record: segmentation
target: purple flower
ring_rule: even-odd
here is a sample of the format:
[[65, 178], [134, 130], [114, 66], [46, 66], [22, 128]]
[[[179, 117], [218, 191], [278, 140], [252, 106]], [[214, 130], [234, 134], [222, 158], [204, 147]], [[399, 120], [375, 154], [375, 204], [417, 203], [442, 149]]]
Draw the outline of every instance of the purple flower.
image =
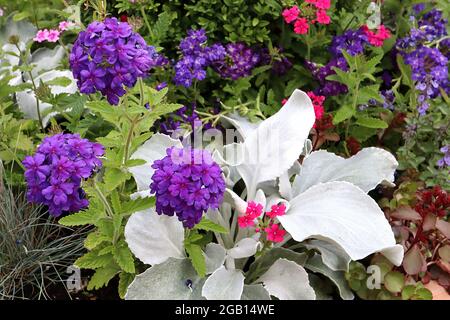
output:
[[27, 197], [30, 202], [37, 203], [41, 203], [49, 207], [49, 213], [54, 216], [58, 216], [65, 212], [76, 212], [88, 206], [89, 202], [85, 198], [81, 185], [82, 180], [90, 177], [102, 164], [98, 157], [102, 156], [104, 152], [103, 146], [97, 143], [93, 143], [86, 139], [82, 139], [78, 134], [57, 134], [44, 139], [34, 155], [26, 157], [23, 162], [25, 169], [25, 177], [28, 186]]
[[99, 91], [106, 97], [109, 103], [115, 105], [119, 103], [119, 98], [125, 94], [124, 87], [134, 87], [138, 77], [145, 77], [153, 67], [160, 66], [168, 63], [167, 59], [157, 53], [154, 47], [148, 46], [140, 35], [132, 31], [131, 26], [124, 22], [120, 22], [115, 18], [108, 18], [103, 22], [95, 21], [88, 25], [87, 30], [80, 33], [74, 44], [70, 54], [69, 61], [73, 74], [82, 93], [89, 94]]
[[450, 145], [447, 145], [443, 147], [439, 150], [444, 154], [444, 157], [439, 160], [438, 159], [437, 165], [440, 167], [446, 167], [450, 166]]
[[190, 29], [187, 34], [187, 37], [181, 40], [179, 47], [182, 54], [181, 59], [174, 65], [175, 75], [173, 79], [174, 83], [186, 87], [191, 87], [194, 80], [204, 80], [206, 77], [206, 68], [211, 65], [215, 61], [221, 59], [225, 56], [225, 50], [220, 44], [215, 44], [210, 47], [206, 46], [207, 38], [205, 30], [202, 29], [198, 30], [194, 30]]
[[249, 76], [254, 67], [256, 67], [259, 63], [261, 58], [259, 53], [251, 48], [247, 46], [243, 43], [239, 42], [240, 43], [230, 43], [225, 46], [226, 54], [223, 58], [214, 62], [213, 65], [214, 70], [219, 73], [220, 76], [224, 78], [229, 78], [233, 80], [236, 80], [240, 78]]
[[349, 30], [341, 35], [334, 36], [330, 47], [330, 51], [334, 57], [343, 57], [342, 51], [345, 50], [349, 55], [354, 56], [363, 53], [364, 47], [368, 42], [367, 36], [365, 34], [361, 29], [356, 30]]
[[208, 151], [195, 149], [183, 149], [172, 147], [167, 149], [166, 156], [160, 160], [155, 161], [152, 166], [155, 170], [150, 187], [152, 193], [154, 193], [156, 198], [156, 210], [158, 214], [165, 214], [171, 216], [175, 214], [185, 227], [191, 228], [201, 220], [203, 213], [210, 209], [217, 209], [222, 201], [225, 188], [225, 182], [220, 168], [213, 160]]

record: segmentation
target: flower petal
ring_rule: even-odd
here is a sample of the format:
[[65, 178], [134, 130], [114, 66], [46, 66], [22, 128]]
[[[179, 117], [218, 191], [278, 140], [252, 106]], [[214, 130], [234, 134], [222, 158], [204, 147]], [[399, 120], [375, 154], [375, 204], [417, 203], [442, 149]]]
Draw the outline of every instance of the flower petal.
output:
[[228, 270], [223, 266], [218, 269], [206, 280], [202, 290], [202, 296], [209, 300], [239, 300], [242, 294], [244, 285], [244, 276], [240, 270], [234, 269]]
[[397, 245], [391, 228], [383, 213], [375, 201], [362, 190], [351, 183], [334, 181], [319, 184], [310, 188], [293, 199], [290, 203], [291, 207], [285, 215], [277, 217], [282, 225], [291, 235], [293, 239], [300, 242], [308, 238], [314, 238], [333, 242], [342, 247], [353, 260], [359, 260], [375, 252], [384, 251], [385, 256], [396, 265], [400, 265], [403, 257], [403, 247]]
[[152, 208], [147, 210], [134, 213], [129, 219], [125, 228], [125, 239], [134, 255], [143, 262], [151, 265], [161, 263], [170, 258], [184, 258], [184, 229], [181, 222], [174, 216], [158, 215]]
[[285, 259], [278, 259], [269, 269], [269, 270], [258, 279], [258, 282], [262, 282], [265, 288], [270, 294], [282, 300], [315, 300], [316, 296], [314, 290], [310, 285], [307, 273], [304, 268], [292, 261]]
[[296, 89], [287, 102], [275, 115], [260, 123], [257, 129], [251, 132], [243, 143], [244, 153], [244, 161], [237, 168], [247, 187], [248, 196], [248, 200], [252, 200], [255, 195], [258, 183], [266, 181], [273, 180], [280, 176], [291, 167], [302, 151], [310, 130], [315, 120], [313, 105], [309, 97], [303, 92]]
[[347, 181], [359, 187], [366, 192], [370, 191], [383, 181], [387, 181], [391, 184], [394, 180], [394, 173], [398, 165], [398, 163], [392, 154], [380, 148], [371, 147], [363, 149], [355, 155], [347, 159], [341, 157], [323, 150], [313, 152], [307, 157], [303, 161], [301, 173], [295, 180], [293, 189], [294, 197], [314, 185], [322, 182], [339, 181]]
[[151, 167], [154, 161], [163, 158], [166, 154], [167, 148], [174, 146], [181, 148], [182, 146], [181, 141], [173, 139], [167, 135], [156, 133], [133, 153], [130, 158], [133, 159], [141, 159], [146, 161], [146, 164], [129, 168], [127, 169], [132, 173], [137, 185], [138, 191], [148, 190], [151, 183], [151, 178], [155, 170]]

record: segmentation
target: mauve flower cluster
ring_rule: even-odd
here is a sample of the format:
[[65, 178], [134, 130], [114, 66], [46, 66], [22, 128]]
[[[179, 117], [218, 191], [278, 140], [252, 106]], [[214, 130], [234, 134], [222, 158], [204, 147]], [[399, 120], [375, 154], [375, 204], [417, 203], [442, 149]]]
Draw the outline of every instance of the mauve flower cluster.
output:
[[184, 86], [185, 87], [190, 87], [195, 79], [200, 81], [206, 78], [206, 68], [216, 61], [224, 58], [226, 53], [224, 47], [219, 44], [215, 44], [210, 47], [206, 46], [207, 38], [205, 30], [202, 29], [198, 30], [194, 30], [190, 29], [188, 33], [187, 37], [182, 40], [179, 45], [182, 55], [181, 59], [174, 65], [175, 75], [173, 79], [175, 84]]
[[243, 43], [239, 42], [240, 43], [230, 43], [225, 46], [226, 55], [220, 59], [216, 61], [212, 65], [215, 71], [218, 72], [221, 77], [236, 80], [242, 77], [245, 77], [250, 75], [253, 68], [257, 66], [261, 62], [261, 57], [259, 52], [249, 47]]
[[441, 167], [450, 167], [450, 145], [445, 145], [447, 146], [443, 146], [440, 150], [444, 155], [443, 158], [439, 159], [437, 163], [438, 166]]
[[58, 216], [65, 212], [76, 212], [88, 206], [89, 202], [85, 197], [81, 185], [82, 180], [90, 177], [94, 171], [101, 167], [102, 163], [98, 158], [104, 154], [104, 149], [102, 145], [97, 143], [93, 143], [86, 139], [82, 139], [78, 134], [64, 134], [60, 133], [53, 136], [44, 138], [41, 144], [33, 156], [27, 156], [23, 162], [25, 169], [26, 167], [25, 176], [28, 187], [27, 197], [30, 202], [37, 203], [41, 203], [49, 207], [49, 213], [54, 216]]
[[424, 46], [422, 46], [411, 52], [403, 54], [405, 63], [411, 66], [412, 72], [412, 78], [416, 83], [416, 88], [420, 93], [418, 97], [418, 110], [420, 115], [424, 115], [429, 107], [427, 100], [437, 97], [439, 93], [439, 88], [441, 88], [448, 92], [449, 87], [448, 78], [448, 59], [437, 49]]
[[[430, 42], [438, 39], [443, 37], [447, 35], [446, 27], [448, 23], [448, 21], [442, 17], [442, 12], [436, 9], [434, 9], [423, 15], [417, 22], [418, 28], [412, 28], [407, 36], [399, 39], [396, 44], [397, 48], [404, 49], [411, 47], [416, 47], [421, 44], [425, 42]], [[415, 17], [411, 17], [412, 21], [415, 21]]]
[[156, 52], [154, 47], [147, 45], [144, 39], [137, 33], [133, 32], [131, 26], [125, 22], [120, 22], [115, 18], [108, 18], [103, 22], [95, 21], [89, 24], [85, 31], [80, 32], [73, 46], [69, 59], [72, 72], [82, 93], [89, 94], [99, 91], [106, 96], [110, 104], [117, 105], [120, 97], [125, 94], [124, 86], [133, 87], [139, 77], [146, 77], [152, 67], [164, 65], [169, 61]]
[[283, 49], [275, 47], [274, 50], [275, 52], [272, 56], [268, 48], [262, 48], [260, 51], [260, 65], [271, 65], [272, 67], [271, 72], [275, 75], [281, 76], [287, 73], [291, 69], [293, 65], [291, 61], [287, 57], [283, 55]]
[[208, 151], [197, 149], [187, 149], [172, 147], [167, 149], [165, 157], [154, 162], [152, 166], [155, 170], [150, 187], [152, 193], [154, 193], [156, 198], [156, 210], [158, 214], [165, 214], [171, 216], [175, 214], [185, 227], [191, 228], [201, 220], [203, 213], [210, 209], [217, 209], [222, 202], [225, 189], [225, 182], [219, 165], [215, 163]]
[[419, 28], [415, 28], [411, 29], [410, 34], [407, 36], [398, 40], [396, 45], [406, 64], [410, 65], [412, 70], [412, 78], [416, 83], [416, 88], [419, 92], [418, 99], [418, 111], [420, 115], [424, 115], [429, 107], [429, 100], [437, 97], [440, 93], [440, 88], [448, 93], [450, 89], [448, 78], [448, 53], [445, 45], [436, 48], [427, 46], [427, 42], [435, 41], [447, 35], [446, 28], [447, 20], [443, 19], [441, 11], [433, 9], [422, 17], [418, 22]]

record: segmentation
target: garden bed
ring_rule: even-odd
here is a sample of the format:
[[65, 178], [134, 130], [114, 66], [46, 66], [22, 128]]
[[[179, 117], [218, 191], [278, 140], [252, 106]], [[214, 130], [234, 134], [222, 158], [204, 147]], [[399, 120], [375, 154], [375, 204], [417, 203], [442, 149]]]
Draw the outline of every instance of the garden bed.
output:
[[161, 299], [256, 300], [388, 299], [403, 300], [449, 299], [450, 287], [450, 110], [448, 64], [450, 53], [447, 1], [402, 1], [258, 0], [172, 1], [116, 0], [54, 1], [0, 2], [0, 299], [147, 300]]

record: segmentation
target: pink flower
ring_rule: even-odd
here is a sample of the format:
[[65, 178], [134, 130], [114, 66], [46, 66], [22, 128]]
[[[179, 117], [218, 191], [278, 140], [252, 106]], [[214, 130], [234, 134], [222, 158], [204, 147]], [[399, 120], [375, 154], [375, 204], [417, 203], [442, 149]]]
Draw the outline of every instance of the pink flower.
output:
[[238, 217], [238, 224], [240, 228], [244, 228], [251, 227], [255, 225], [254, 220], [254, 218], [249, 215], [246, 214], [246, 215]]
[[282, 106], [289, 100], [285, 98], [285, 100], [284, 98], [281, 102]]
[[[323, 104], [325, 100], [325, 96], [319, 96], [310, 91], [311, 92], [307, 92], [307, 94], [310, 98], [312, 101], [314, 109], [316, 120], [316, 121], [321, 120], [325, 112], [324, 109]], [[315, 128], [316, 127], [316, 123], [312, 126]]]
[[289, 24], [297, 19], [300, 12], [299, 8], [297, 6], [293, 6], [293, 7], [289, 9], [285, 9], [282, 13], [282, 15], [284, 18], [285, 22]]
[[314, 3], [314, 4], [318, 9], [322, 9], [326, 10], [330, 8], [331, 2], [330, 0], [315, 0]]
[[281, 216], [285, 214], [286, 208], [285, 204], [278, 204], [280, 205], [275, 205], [271, 206], [271, 211], [267, 212], [266, 211], [266, 215], [272, 219], [276, 217], [277, 216]]
[[267, 231], [267, 238], [269, 241], [276, 242], [282, 242], [285, 234], [286, 234], [286, 231], [281, 229], [279, 229], [279, 225], [277, 224], [273, 224], [266, 228], [265, 229], [266, 233]]
[[306, 18], [301, 18], [297, 19], [294, 25], [294, 32], [297, 34], [305, 34], [308, 32], [309, 26], [308, 22]]
[[73, 22], [67, 21], [61, 21], [59, 24], [59, 30], [61, 31], [65, 31], [69, 29], [71, 27], [75, 25]]
[[44, 30], [39, 30], [36, 35], [33, 39], [35, 41], [40, 43], [47, 40], [48, 39], [49, 31], [46, 29], [42, 29]]
[[362, 28], [363, 32], [367, 35], [369, 43], [373, 45], [373, 46], [380, 47], [383, 45], [384, 40], [389, 38], [391, 35], [389, 31], [384, 25], [380, 25], [376, 33], [370, 30], [367, 26], [368, 25], [363, 25]]
[[323, 24], [329, 24], [331, 20], [329, 16], [327, 14], [325, 10], [319, 9], [316, 13], [316, 19], [318, 23]]
[[248, 203], [245, 214], [249, 216], [253, 219], [257, 218], [258, 217], [262, 214], [263, 206], [260, 204], [258, 204], [253, 201], [252, 201]]
[[55, 29], [50, 29], [48, 35], [47, 40], [50, 42], [57, 42], [59, 39], [60, 31]]

